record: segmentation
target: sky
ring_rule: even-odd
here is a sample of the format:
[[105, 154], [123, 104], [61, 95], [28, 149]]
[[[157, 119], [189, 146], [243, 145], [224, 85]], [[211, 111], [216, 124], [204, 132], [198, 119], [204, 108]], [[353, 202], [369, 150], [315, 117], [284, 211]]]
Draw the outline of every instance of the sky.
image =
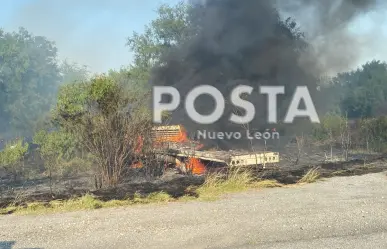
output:
[[160, 3], [177, 3], [179, 0], [166, 0], [162, 1], [154, 0], [68, 0], [0, 0], [0, 27], [6, 31], [16, 31], [20, 27], [24, 27], [35, 35], [42, 35], [55, 42], [59, 51], [60, 58], [79, 63], [83, 65], [87, 65], [92, 72], [105, 72], [111, 68], [118, 69], [123, 65], [129, 65], [133, 56], [125, 45], [128, 37], [135, 31], [141, 32], [146, 24], [156, 17], [156, 10]]
[[[132, 55], [129, 48], [125, 46], [126, 40], [134, 31], [141, 32], [146, 24], [156, 17], [156, 10], [160, 3], [176, 4], [180, 0], [60, 0], [0, 0], [0, 27], [6, 31], [15, 31], [20, 27], [24, 27], [35, 35], [42, 35], [55, 42], [59, 51], [59, 58], [89, 66], [89, 71], [99, 73], [129, 65], [132, 60]], [[366, 41], [359, 64], [372, 59], [387, 60], [387, 17], [386, 13], [372, 13], [357, 20], [350, 27], [361, 36], [368, 36], [373, 33], [374, 39]]]

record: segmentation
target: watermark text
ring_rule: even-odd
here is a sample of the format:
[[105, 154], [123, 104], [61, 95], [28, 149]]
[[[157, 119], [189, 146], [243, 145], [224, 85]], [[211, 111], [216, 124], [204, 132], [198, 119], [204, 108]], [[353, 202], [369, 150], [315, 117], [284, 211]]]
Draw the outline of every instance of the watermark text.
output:
[[232, 139], [238, 140], [242, 139], [257, 140], [261, 140], [278, 139], [281, 137], [280, 136], [279, 132], [273, 131], [268, 131], [262, 132], [246, 130], [247, 131], [241, 132], [237, 131], [233, 132], [222, 132], [216, 131], [198, 130], [196, 134], [196, 138], [200, 140], [204, 140], [208, 139], [213, 140], [234, 140]]
[[[213, 86], [209, 85], [202, 85], [196, 87], [189, 92], [185, 99], [185, 109], [189, 117], [195, 122], [199, 124], [212, 124], [219, 120], [224, 115], [225, 105], [226, 101], [221, 92]], [[308, 117], [312, 123], [320, 123], [316, 110], [307, 86], [298, 86], [295, 90], [283, 122], [286, 123], [293, 123], [294, 119], [298, 117]], [[176, 88], [169, 86], [155, 86], [153, 89], [153, 121], [156, 123], [162, 123], [162, 113], [165, 111], [174, 111], [180, 106], [180, 93]], [[250, 102], [241, 98], [241, 94], [251, 94], [253, 91], [253, 87], [246, 85], [240, 85], [232, 90], [230, 98], [231, 103], [235, 106], [245, 110], [245, 115], [241, 116], [234, 113], [231, 114], [229, 121], [235, 124], [246, 124], [252, 121], [255, 116], [255, 106]], [[260, 94], [267, 95], [267, 122], [273, 124], [277, 124], [277, 95], [285, 93], [285, 86], [260, 86]], [[204, 94], [209, 95], [215, 100], [215, 107], [212, 113], [207, 115], [200, 114], [195, 108], [194, 103], [199, 96]], [[168, 103], [161, 103], [163, 94], [171, 96], [171, 101]], [[305, 106], [305, 109], [298, 108], [302, 100]]]

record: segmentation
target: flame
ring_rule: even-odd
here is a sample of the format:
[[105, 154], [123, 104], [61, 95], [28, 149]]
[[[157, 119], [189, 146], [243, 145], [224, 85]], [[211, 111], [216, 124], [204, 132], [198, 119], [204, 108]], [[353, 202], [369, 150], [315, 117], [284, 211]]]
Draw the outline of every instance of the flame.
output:
[[170, 142], [181, 143], [188, 142], [189, 140], [187, 134], [187, 132], [182, 128], [180, 128], [178, 134], [174, 136], [161, 136], [157, 138], [155, 142], [157, 143]]
[[[199, 143], [195, 141], [190, 140], [186, 131], [181, 125], [177, 126], [171, 126], [172, 131], [176, 131], [176, 133], [172, 135], [167, 133], [167, 135], [163, 135], [163, 132], [158, 133], [158, 131], [155, 131], [155, 138], [153, 142], [153, 146], [158, 147], [164, 147], [165, 143], [169, 144], [170, 143], [179, 143], [181, 144], [190, 143], [195, 146], [194, 150], [200, 150], [204, 145]], [[205, 173], [206, 169], [205, 165], [197, 158], [189, 157], [186, 166], [188, 171], [190, 171], [194, 174], [198, 174], [199, 175]], [[143, 137], [139, 136], [134, 152], [137, 154], [140, 154], [142, 150], [143, 146]], [[140, 161], [131, 165], [130, 168], [142, 168], [143, 166]], [[176, 166], [179, 167], [181, 166], [181, 162], [176, 158]], [[170, 127], [166, 127], [166, 131]]]
[[179, 134], [175, 136], [170, 139], [171, 142], [175, 142], [180, 143], [187, 142], [189, 141], [186, 131], [185, 132], [182, 128], [179, 132]]
[[187, 165], [187, 169], [193, 172], [191, 173], [197, 175], [204, 174], [206, 170], [206, 169], [205, 165], [197, 158], [192, 157], [190, 158], [189, 159]]
[[196, 144], [195, 150], [199, 150], [203, 148], [204, 146], [204, 144], [197, 143], [197, 146]]
[[142, 151], [143, 145], [143, 137], [141, 136], [139, 136], [137, 140], [137, 147], [136, 145], [135, 153], [138, 154]]
[[143, 167], [143, 166], [142, 162], [137, 162], [133, 164], [129, 167], [132, 168], [138, 168], [136, 169], [141, 168]]

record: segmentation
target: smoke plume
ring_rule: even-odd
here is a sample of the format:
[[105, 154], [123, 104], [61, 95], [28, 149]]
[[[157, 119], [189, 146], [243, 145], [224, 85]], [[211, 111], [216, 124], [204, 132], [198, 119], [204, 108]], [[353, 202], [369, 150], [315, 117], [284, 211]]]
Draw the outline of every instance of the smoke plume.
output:
[[[320, 96], [318, 90], [319, 78], [329, 73], [339, 71], [349, 66], [356, 58], [356, 42], [352, 40], [347, 30], [348, 24], [358, 15], [370, 11], [377, 6], [376, 0], [361, 1], [357, 0], [329, 1], [307, 0], [279, 0], [275, 1], [265, 0], [212, 0], [199, 3], [198, 1], [193, 2], [190, 17], [191, 26], [189, 39], [172, 48], [161, 60], [159, 65], [154, 69], [152, 81], [155, 85], [166, 85], [175, 87], [179, 90], [182, 104], [188, 92], [196, 86], [206, 84], [215, 86], [226, 97], [226, 106], [224, 114], [220, 120], [214, 124], [203, 126], [192, 122], [185, 112], [183, 104], [172, 115], [172, 123], [181, 123], [192, 131], [200, 130], [225, 131], [242, 131], [246, 129], [261, 131], [270, 127], [267, 123], [267, 96], [259, 94], [259, 86], [285, 86], [285, 93], [277, 97], [277, 113], [279, 121], [283, 120], [292, 97], [297, 86], [307, 86], [318, 111], [326, 104], [327, 96]], [[242, 84], [254, 87], [253, 94], [244, 97], [255, 105], [256, 111], [255, 119], [250, 123], [242, 126], [231, 124], [229, 120], [231, 113], [243, 115], [244, 109], [239, 110], [229, 103], [228, 97], [234, 87]], [[200, 114], [210, 114], [214, 109], [214, 102], [211, 97], [202, 95], [197, 100], [194, 105]], [[277, 125], [282, 135], [288, 135], [306, 128], [301, 123], [306, 120], [299, 120], [295, 125]], [[305, 14], [303, 31], [292, 18], [283, 18], [282, 15], [293, 17]], [[217, 145], [224, 148], [231, 148], [225, 140], [218, 140]], [[250, 144], [245, 140], [240, 143], [241, 148]], [[233, 141], [233, 147], [237, 146], [237, 141]]]
[[301, 22], [308, 41], [313, 47], [313, 55], [311, 59], [318, 63], [318, 70], [323, 73], [330, 75], [351, 69], [360, 57], [365, 49], [363, 45], [368, 45], [373, 44], [372, 37], [358, 36], [348, 31], [348, 25], [358, 17], [374, 10], [378, 7], [383, 6], [383, 2], [376, 0], [329, 0], [325, 1], [307, 0], [298, 0], [294, 1], [277, 0], [277, 7], [283, 12], [288, 13], [294, 16]]

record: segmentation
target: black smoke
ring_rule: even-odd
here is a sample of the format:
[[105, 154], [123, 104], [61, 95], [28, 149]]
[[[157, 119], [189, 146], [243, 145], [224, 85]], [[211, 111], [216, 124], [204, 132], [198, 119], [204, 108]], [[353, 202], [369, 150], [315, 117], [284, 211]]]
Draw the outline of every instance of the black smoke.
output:
[[[189, 17], [190, 24], [189, 38], [170, 49], [153, 71], [152, 78], [153, 85], [164, 85], [177, 87], [181, 95], [181, 104], [179, 109], [173, 112], [171, 121], [185, 125], [189, 131], [201, 130], [224, 131], [242, 131], [246, 129], [262, 131], [273, 126], [267, 123], [267, 96], [259, 94], [259, 86], [285, 86], [285, 93], [277, 97], [277, 112], [279, 121], [283, 120], [292, 97], [297, 86], [307, 86], [318, 111], [323, 109], [329, 96], [321, 96], [318, 91], [319, 79], [329, 70], [338, 66], [328, 62], [338, 56], [328, 39], [347, 43], [349, 38], [343, 33], [349, 23], [360, 13], [368, 11], [377, 5], [375, 1], [351, 1], [285, 0], [281, 1], [259, 0], [213, 0], [200, 3], [196, 1], [191, 3], [192, 7]], [[183, 103], [188, 92], [196, 86], [204, 84], [213, 85], [226, 96], [226, 109], [221, 119], [214, 124], [204, 126], [191, 121], [185, 112]], [[228, 120], [232, 112], [244, 115], [243, 109], [239, 110], [229, 103], [228, 97], [234, 87], [242, 84], [254, 87], [254, 93], [244, 97], [255, 105], [256, 117], [251, 123], [244, 125], [234, 125]], [[317, 11], [308, 22], [310, 25], [308, 29], [309, 33], [303, 32], [294, 19], [281, 17], [281, 13], [295, 14], [307, 11]], [[301, 119], [291, 125], [276, 125], [282, 135], [288, 135], [305, 130], [310, 120]], [[214, 108], [214, 101], [208, 96], [200, 96], [195, 103], [196, 109], [202, 114], [209, 114]], [[249, 141], [231, 141], [232, 148], [250, 146]], [[354, 59], [346, 54], [342, 54], [339, 64], [348, 64]], [[220, 140], [215, 143], [222, 148], [230, 148], [230, 141]]]

